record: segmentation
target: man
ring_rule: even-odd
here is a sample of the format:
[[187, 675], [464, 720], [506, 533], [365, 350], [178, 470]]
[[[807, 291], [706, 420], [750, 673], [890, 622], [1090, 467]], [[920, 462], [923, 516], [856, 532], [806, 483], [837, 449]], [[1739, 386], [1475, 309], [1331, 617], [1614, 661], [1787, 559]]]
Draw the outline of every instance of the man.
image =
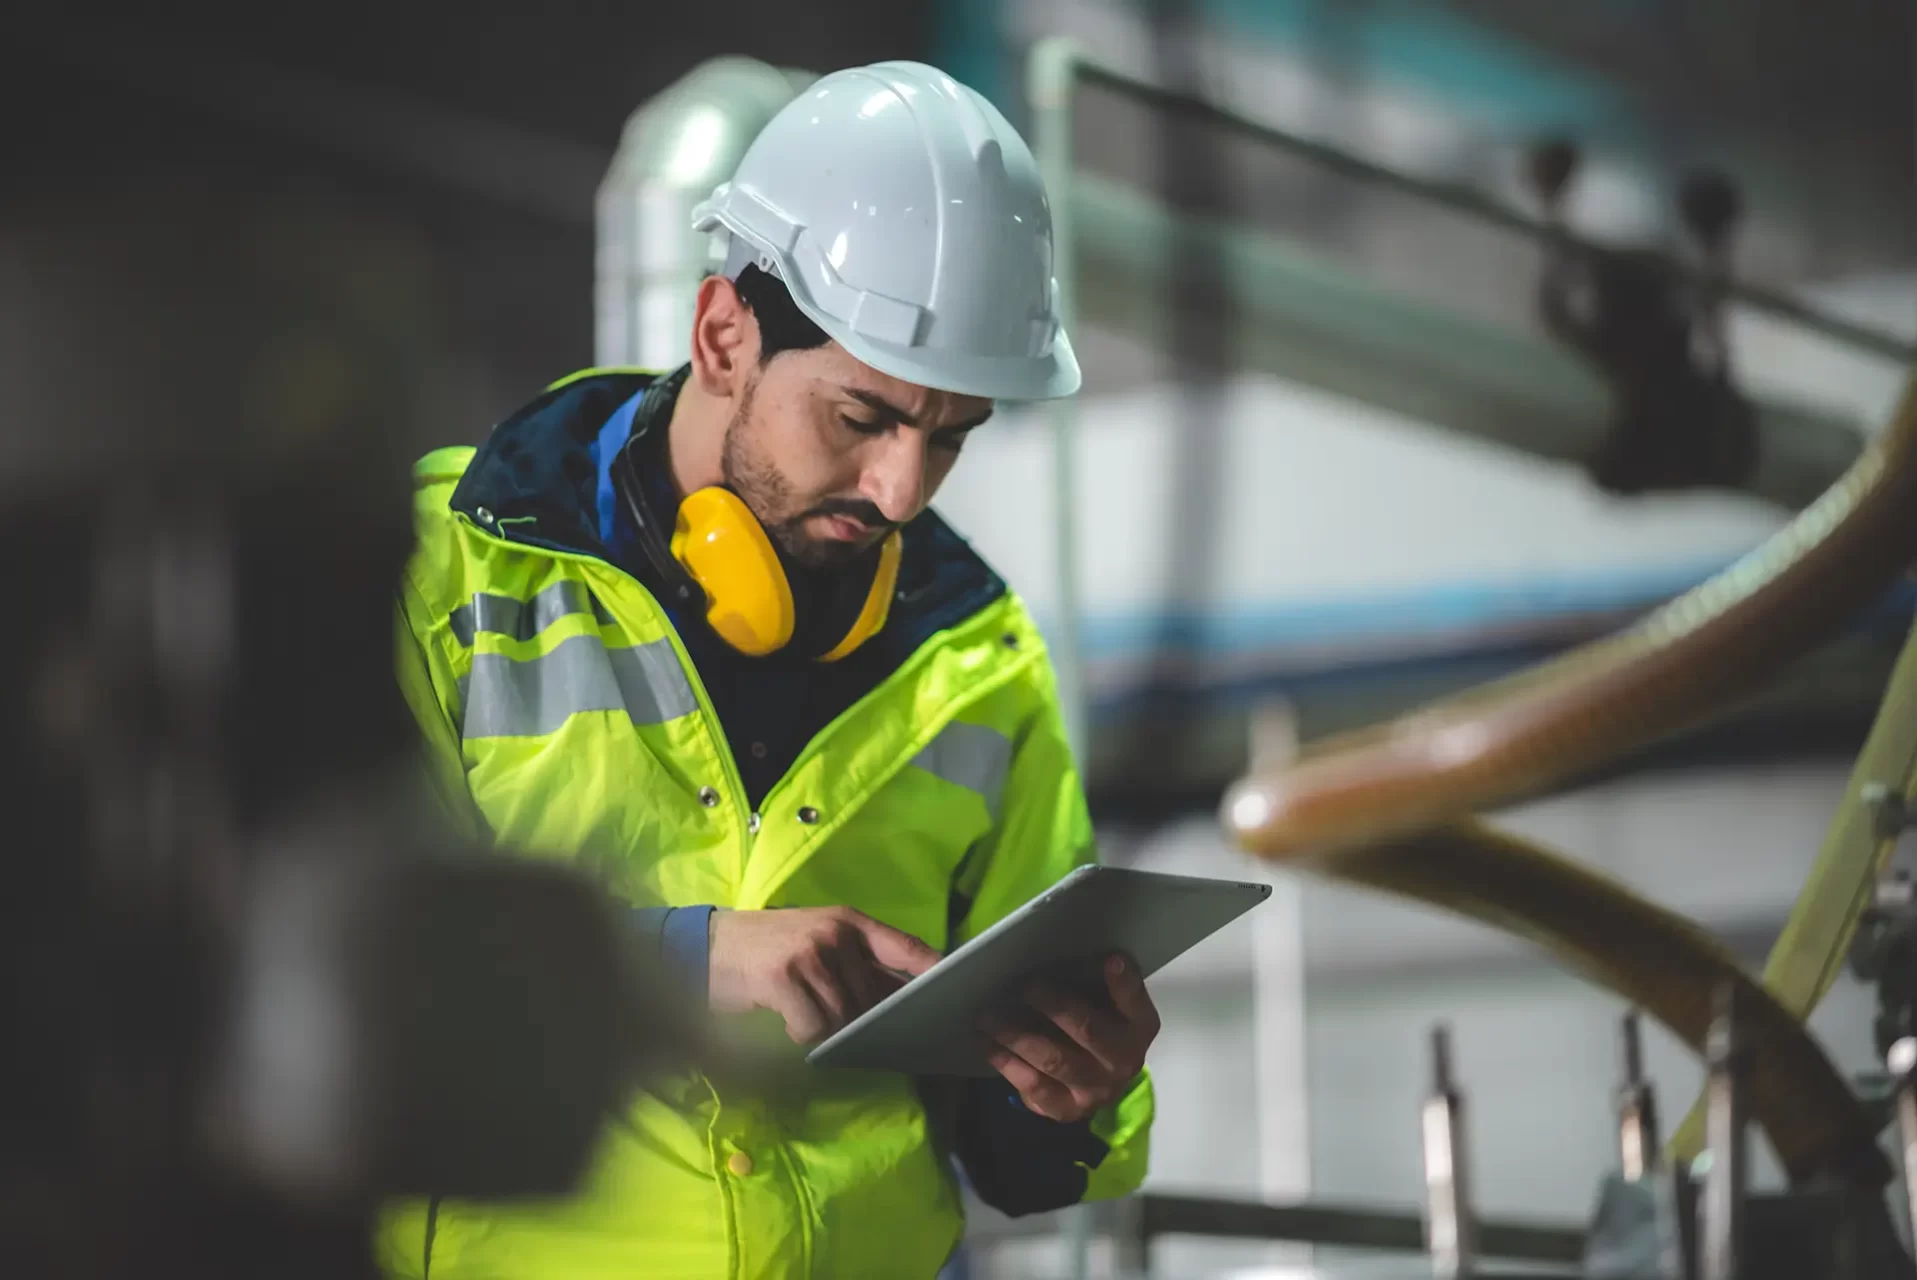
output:
[[[630, 903], [645, 940], [721, 1015], [772, 1010], [793, 1042], [815, 1042], [1093, 855], [1091, 831], [1039, 634], [1018, 598], [927, 505], [995, 401], [1072, 394], [1079, 368], [1057, 320], [1049, 212], [1029, 150], [987, 101], [928, 66], [891, 62], [828, 76], [779, 114], [696, 217], [726, 255], [698, 292], [687, 366], [666, 376], [598, 370], [566, 380], [497, 426], [483, 447], [440, 450], [417, 467], [419, 545], [401, 586], [400, 674], [448, 799], [506, 848], [580, 860]], [[397, 1214], [381, 1245], [391, 1272], [442, 1279], [623, 1276], [931, 1276], [963, 1230], [953, 1158], [984, 1199], [1013, 1214], [1131, 1192], [1143, 1177], [1153, 1100], [1142, 1060], [1159, 1022], [1135, 968], [1113, 956], [1103, 997], [1035, 986], [1026, 1015], [984, 1027], [1001, 1080], [957, 1082], [813, 1069], [796, 1060], [747, 1084], [696, 1073], [651, 1088], [610, 1126], [583, 1189], [567, 1202], [503, 1207], [431, 1202]]]

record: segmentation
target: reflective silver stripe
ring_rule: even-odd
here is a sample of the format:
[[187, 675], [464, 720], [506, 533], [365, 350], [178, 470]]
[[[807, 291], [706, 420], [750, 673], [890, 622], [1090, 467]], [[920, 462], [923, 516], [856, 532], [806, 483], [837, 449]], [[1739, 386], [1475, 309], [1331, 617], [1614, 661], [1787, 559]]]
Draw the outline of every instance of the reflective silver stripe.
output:
[[606, 650], [613, 676], [619, 687], [623, 705], [635, 724], [657, 724], [688, 714], [697, 709], [697, 699], [679, 662], [670, 640], [664, 638], [647, 644]]
[[500, 654], [476, 653], [464, 693], [463, 737], [468, 740], [510, 736], [537, 736], [555, 732], [571, 715], [591, 711], [625, 711], [635, 724], [657, 724], [692, 712], [698, 703], [667, 638], [631, 648], [607, 649], [598, 635], [571, 636], [537, 659], [515, 660]]
[[1012, 754], [1013, 744], [1004, 734], [986, 726], [955, 721], [948, 724], [911, 762], [914, 766], [980, 795], [994, 819], [998, 816], [999, 805]]
[[449, 626], [461, 646], [470, 647], [476, 632], [500, 634], [516, 640], [529, 640], [567, 615], [591, 613], [602, 623], [611, 620], [582, 582], [560, 581], [540, 591], [528, 602], [490, 593], [476, 593], [471, 602], [455, 609], [449, 617]]

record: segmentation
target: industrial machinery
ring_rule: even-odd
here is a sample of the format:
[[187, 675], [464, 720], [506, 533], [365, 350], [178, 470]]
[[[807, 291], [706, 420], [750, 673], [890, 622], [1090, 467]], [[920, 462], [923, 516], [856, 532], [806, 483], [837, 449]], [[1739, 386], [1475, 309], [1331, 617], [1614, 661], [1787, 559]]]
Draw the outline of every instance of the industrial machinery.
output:
[[[1420, 1229], [1431, 1275], [1500, 1274], [1513, 1261], [1609, 1280], [1908, 1277], [1917, 1169], [1906, 1169], [1899, 1222], [1888, 1218], [1882, 1192], [1892, 1173], [1878, 1138], [1893, 1117], [1906, 1166], [1917, 1152], [1916, 915], [1909, 880], [1886, 872], [1917, 793], [1917, 632], [1904, 650], [1817, 863], [1761, 978], [1696, 925], [1555, 853], [1497, 831], [1469, 816], [1538, 794], [1692, 726], [1752, 692], [1839, 631], [1917, 566], [1917, 380], [1879, 436], [1743, 398], [1730, 382], [1720, 309], [1731, 297], [1842, 341], [1909, 361], [1905, 345], [1731, 282], [1726, 251], [1738, 200], [1722, 179], [1694, 174], [1679, 201], [1705, 267], [1580, 242], [1555, 219], [1537, 224], [1464, 191], [1420, 183], [1096, 62], [1063, 40], [1034, 48], [1030, 83], [1040, 148], [1068, 242], [1093, 236], [1125, 206], [1071, 168], [1073, 86], [1088, 81], [1539, 239], [1546, 249], [1539, 312], [1560, 349], [1540, 348], [1524, 368], [1565, 369], [1554, 408], [1537, 398], [1540, 382], [1501, 396], [1493, 376], [1460, 397], [1571, 421], [1603, 405], [1572, 454], [1601, 486], [1619, 492], [1703, 485], [1739, 487], [1805, 510], [1760, 549], [1628, 629], [1534, 669], [1314, 746], [1300, 758], [1240, 780], [1222, 805], [1225, 828], [1249, 852], [1283, 865], [1448, 909], [1528, 939], [1669, 1027], [1707, 1061], [1708, 1092], [1664, 1145], [1641, 1067], [1635, 1016], [1623, 1027], [1623, 1077], [1618, 1100], [1619, 1171], [1601, 1190], [1596, 1215], [1573, 1249], [1557, 1234], [1479, 1220], [1448, 1033], [1434, 1034], [1432, 1092], [1422, 1115], [1427, 1199]], [[1265, 330], [1280, 329], [1299, 378], [1389, 405], [1391, 378], [1353, 388], [1338, 381], [1349, 351], [1437, 326], [1349, 323], [1329, 345], [1311, 335], [1388, 301], [1298, 270], [1300, 315], [1274, 317], [1257, 271], [1260, 250], [1216, 227], [1165, 224], [1165, 245], [1203, 235]], [[1356, 1206], [1203, 1204], [1149, 1196], [1110, 1224], [1140, 1270], [1151, 1238], [1180, 1231], [1403, 1249], [1408, 1222]], [[1846, 1082], [1802, 1026], [1845, 962], [1878, 987], [1882, 1080]], [[1785, 1194], [1753, 1196], [1748, 1185], [1747, 1125], [1762, 1124], [1791, 1179]], [[1550, 211], [1575, 171], [1575, 151], [1556, 143], [1533, 156], [1534, 184]], [[1063, 525], [1067, 525], [1073, 409], [1055, 406]], [[1378, 366], [1415, 378], [1452, 339], [1435, 339]], [[1451, 425], [1443, 393], [1422, 400], [1423, 415]], [[1579, 364], [1604, 390], [1576, 391]], [[1069, 584], [1070, 538], [1061, 535], [1062, 578]], [[1455, 387], [1455, 371], [1419, 386]]]
[[[1549, 787], [1607, 757], [1672, 731], [1762, 681], [1917, 563], [1917, 382], [1890, 425], [1832, 491], [1744, 561], [1621, 634], [1511, 679], [1313, 750], [1282, 772], [1244, 779], [1226, 799], [1224, 822], [1245, 847], [1260, 856], [1451, 909], [1527, 938], [1655, 1016], [1706, 1057], [1711, 1079], [1702, 1110], [1679, 1128], [1661, 1158], [1630, 1032], [1620, 1113], [1621, 1178], [1606, 1189], [1583, 1256], [1585, 1276], [1721, 1280], [1774, 1276], [1891, 1277], [1911, 1274], [1911, 1263], [1884, 1213], [1881, 1192], [1892, 1171], [1877, 1143], [1885, 1111], [1841, 1078], [1800, 1023], [1846, 963], [1879, 987], [1877, 1036], [1905, 1165], [1917, 1145], [1917, 1037], [1912, 1037], [1913, 920], [1908, 879], [1885, 873], [1917, 789], [1917, 635], [1906, 647], [1820, 858], [1760, 981], [1703, 931], [1566, 859], [1464, 817]], [[1445, 1055], [1440, 1051], [1437, 1100], [1426, 1112], [1428, 1239], [1439, 1274], [1467, 1274], [1473, 1258], [1462, 1149]], [[1763, 1125], [1792, 1179], [1788, 1194], [1755, 1198], [1746, 1188], [1746, 1121]], [[1907, 1223], [1917, 1216], [1905, 1168]]]
[[[0, 905], [8, 1051], [0, 1060], [0, 1274], [43, 1276], [370, 1276], [365, 1244], [374, 1204], [388, 1194], [509, 1194], [562, 1188], [577, 1170], [601, 1114], [680, 1034], [621, 946], [618, 918], [587, 886], [546, 866], [492, 861], [411, 803], [407, 720], [390, 688], [387, 588], [408, 538], [402, 495], [366, 487], [399, 470], [374, 422], [344, 437], [274, 438], [233, 407], [200, 406], [198, 435], [161, 437], [132, 415], [99, 414], [94, 438], [3, 442], [0, 528], [36, 553], [17, 563], [5, 693], [12, 879]], [[1436, 1275], [1475, 1275], [1504, 1260], [1618, 1280], [1890, 1280], [1912, 1272], [1880, 1194], [1894, 1173], [1878, 1139], [1894, 1123], [1907, 1166], [1917, 1148], [1917, 894], [1885, 869], [1917, 801], [1917, 638], [1906, 648], [1806, 891], [1761, 978], [1694, 925], [1557, 855], [1470, 819], [1668, 733], [1769, 679], [1917, 564], [1917, 391], [1878, 438], [1782, 404], [1745, 404], [1688, 473], [1797, 506], [1831, 486], [1766, 548], [1622, 634], [1519, 677], [1316, 748], [1286, 768], [1246, 778], [1226, 800], [1224, 824], [1249, 851], [1275, 862], [1451, 909], [1530, 939], [1672, 1029], [1710, 1064], [1707, 1099], [1665, 1142], [1627, 1023], [1618, 1107], [1619, 1167], [1586, 1231], [1487, 1220], [1473, 1199], [1465, 1118], [1470, 1083], [1440, 1031], [1423, 1123], [1429, 1201], [1421, 1215], [1324, 1205], [1246, 1205], [1149, 1194], [1104, 1211], [1135, 1265], [1156, 1236], [1186, 1231], [1425, 1251]], [[1212, 226], [1180, 230], [1142, 201], [1068, 180], [1059, 255], [1130, 262], [1126, 273], [1083, 273], [1105, 312], [1142, 318], [1151, 310], [1159, 247], [1196, 235], [1223, 256], [1261, 330], [1289, 338], [1263, 352], [1271, 368], [1588, 464], [1613, 440], [1620, 391], [1574, 352], [1445, 324]], [[628, 135], [650, 160], [608, 181], [601, 315], [673, 304], [698, 267], [675, 220], [746, 136], [804, 78], [737, 63]], [[1879, 986], [1877, 1093], [1843, 1080], [1801, 1023], [1845, 963]], [[1068, 165], [1070, 92], [1080, 76], [1126, 82], [1060, 45], [1035, 56], [1038, 144], [1048, 166]], [[1784, 1195], [1750, 1195], [1743, 1156], [1747, 1122], [1764, 1126], [1793, 1181]], [[607, 319], [602, 357], [659, 361], [639, 333]], [[1908, 359], [1905, 348], [1759, 297], [1785, 314]], [[1060, 485], [1069, 493], [1073, 421], [1060, 409]], [[1168, 110], [1217, 111], [1137, 83]], [[1073, 687], [1068, 612], [1061, 676]], [[1403, 324], [1359, 323], [1389, 307]]]

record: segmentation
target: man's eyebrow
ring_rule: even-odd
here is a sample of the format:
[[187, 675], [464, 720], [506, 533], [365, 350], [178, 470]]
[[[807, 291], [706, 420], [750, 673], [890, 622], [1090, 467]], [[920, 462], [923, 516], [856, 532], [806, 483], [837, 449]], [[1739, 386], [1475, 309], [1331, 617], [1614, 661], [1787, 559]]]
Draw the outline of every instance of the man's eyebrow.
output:
[[[843, 391], [848, 396], [882, 417], [906, 426], [916, 427], [920, 425], [917, 417], [875, 393], [852, 387], [844, 387]], [[969, 420], [940, 429], [941, 433], [953, 433], [969, 430], [982, 424], [992, 416], [993, 408], [988, 406], [984, 411]]]
[[846, 386], [843, 391], [849, 397], [859, 402], [877, 414], [904, 425], [917, 427], [918, 423], [916, 417], [902, 408], [891, 403], [875, 393]]
[[939, 429], [939, 434], [958, 434], [968, 431], [981, 425], [993, 416], [994, 409], [988, 406], [983, 412], [967, 420]]

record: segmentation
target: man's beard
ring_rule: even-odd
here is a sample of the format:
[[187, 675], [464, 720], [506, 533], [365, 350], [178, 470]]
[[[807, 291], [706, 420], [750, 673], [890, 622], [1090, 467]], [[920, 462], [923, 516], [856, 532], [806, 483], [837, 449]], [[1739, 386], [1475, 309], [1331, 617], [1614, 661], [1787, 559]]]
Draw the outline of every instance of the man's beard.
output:
[[751, 412], [758, 383], [756, 374], [748, 382], [726, 431], [722, 447], [721, 470], [723, 484], [746, 503], [779, 549], [795, 562], [810, 569], [829, 570], [843, 567], [869, 552], [873, 541], [846, 542], [812, 537], [804, 529], [805, 521], [817, 515], [845, 515], [881, 530], [894, 527], [873, 503], [858, 499], [831, 499], [788, 516], [794, 502], [790, 485], [777, 468], [754, 447]]

